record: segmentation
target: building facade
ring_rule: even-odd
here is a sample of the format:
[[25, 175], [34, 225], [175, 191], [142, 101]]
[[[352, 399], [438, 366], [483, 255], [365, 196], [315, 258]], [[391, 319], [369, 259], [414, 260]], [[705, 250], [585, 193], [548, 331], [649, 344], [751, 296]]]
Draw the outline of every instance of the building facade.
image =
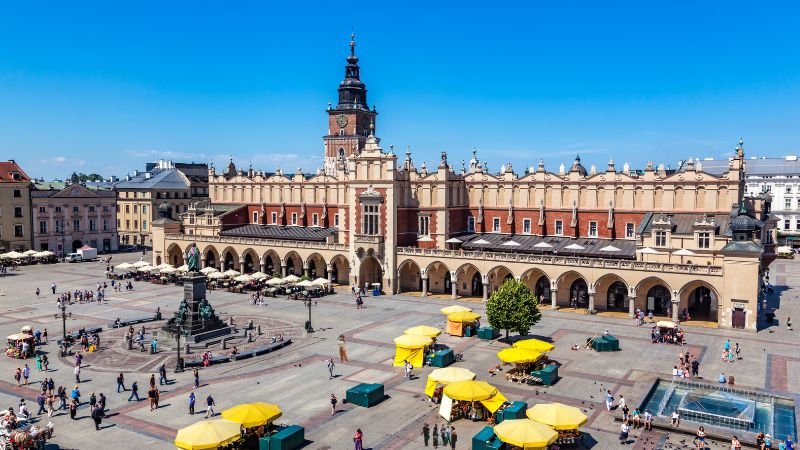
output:
[[51, 250], [59, 256], [73, 252], [85, 245], [96, 248], [100, 252], [111, 252], [117, 250], [116, 210], [116, 195], [112, 189], [93, 188], [77, 183], [34, 183], [31, 193], [33, 224], [33, 248], [38, 251]]
[[173, 209], [175, 215], [187, 212], [190, 204], [208, 198], [208, 166], [204, 164], [189, 164], [183, 163], [175, 164], [170, 161], [161, 160], [155, 163], [148, 164], [144, 172], [135, 171], [133, 175], [114, 183], [114, 189], [117, 193], [116, 224], [118, 232], [118, 243], [126, 245], [151, 246], [151, 224], [158, 216], [158, 206], [165, 203]]
[[23, 251], [31, 248], [32, 239], [31, 220], [31, 204], [30, 189], [31, 179], [14, 160], [0, 162], [0, 253], [15, 251]]
[[430, 292], [485, 299], [509, 276], [526, 283], [544, 303], [556, 308], [572, 306], [597, 311], [652, 310], [657, 315], [717, 322], [720, 326], [755, 329], [761, 276], [774, 255], [774, 221], [770, 217], [771, 198], [767, 195], [744, 198], [744, 148], [740, 145], [722, 174], [711, 174], [697, 164], [675, 172], [649, 162], [643, 170], [616, 167], [612, 159], [604, 169], [585, 168], [578, 157], [569, 165], [548, 171], [543, 160], [519, 174], [507, 163], [495, 174], [477, 156], [457, 167], [442, 152], [437, 166], [416, 165], [408, 149], [403, 158], [382, 148], [376, 134], [376, 108], [369, 107], [352, 41], [337, 105], [328, 108], [328, 133], [323, 137], [324, 165], [316, 174], [238, 170], [232, 161], [222, 173], [209, 167], [209, 201], [190, 205], [186, 212], [159, 220], [153, 230], [154, 262], [183, 263], [188, 246], [198, 243], [203, 266], [327, 278], [342, 284], [380, 284], [386, 293], [417, 292], [424, 297]]

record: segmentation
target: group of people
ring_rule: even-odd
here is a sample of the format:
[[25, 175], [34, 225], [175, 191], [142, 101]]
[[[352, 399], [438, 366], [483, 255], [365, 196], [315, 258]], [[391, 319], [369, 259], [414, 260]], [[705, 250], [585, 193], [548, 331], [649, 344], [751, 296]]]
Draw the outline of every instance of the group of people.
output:
[[455, 429], [452, 425], [442, 424], [439, 428], [438, 424], [434, 424], [432, 431], [427, 423], [424, 423], [422, 430], [422, 434], [425, 448], [427, 447], [431, 441], [434, 448], [438, 448], [441, 442], [442, 447], [446, 448], [449, 447], [454, 450], [458, 440], [458, 436]]
[[727, 363], [733, 363], [740, 358], [741, 349], [738, 342], [732, 347], [731, 344], [730, 339], [727, 339], [723, 345], [721, 357], [722, 362]]
[[699, 374], [700, 362], [687, 351], [686, 353], [682, 352], [679, 352], [678, 357], [678, 363], [673, 367], [672, 374], [673, 378], [700, 378]]
[[651, 339], [652, 343], [668, 343], [682, 346], [686, 344], [684, 330], [680, 328], [677, 325], [671, 328], [663, 327], [658, 327], [654, 325], [651, 330]]

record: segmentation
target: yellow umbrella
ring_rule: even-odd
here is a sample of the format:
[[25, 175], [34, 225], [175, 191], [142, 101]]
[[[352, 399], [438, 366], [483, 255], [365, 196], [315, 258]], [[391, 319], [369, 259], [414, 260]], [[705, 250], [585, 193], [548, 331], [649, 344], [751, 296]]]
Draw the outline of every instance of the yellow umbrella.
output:
[[555, 349], [555, 345], [538, 339], [528, 339], [515, 342], [513, 346], [517, 348], [521, 348], [535, 351], [544, 353], [551, 351]]
[[480, 315], [472, 312], [458, 312], [447, 315], [447, 319], [450, 321], [455, 322], [472, 322], [480, 318]]
[[241, 424], [223, 419], [215, 420], [201, 421], [187, 427], [178, 430], [174, 443], [179, 448], [189, 450], [200, 450], [215, 449], [233, 442], [241, 437]]
[[578, 408], [558, 403], [550, 403], [546, 404], [536, 404], [526, 412], [528, 418], [535, 421], [549, 426], [556, 430], [573, 430], [577, 429], [586, 423], [588, 419], [586, 415]]
[[541, 359], [542, 354], [539, 352], [516, 347], [511, 347], [500, 351], [497, 355], [500, 360], [507, 363], [531, 363]]
[[527, 419], [509, 419], [495, 426], [493, 430], [500, 440], [505, 443], [526, 449], [543, 449], [554, 442], [558, 437], [558, 433], [551, 428], [543, 424]]
[[453, 305], [441, 309], [440, 312], [447, 315], [460, 312], [472, 312], [472, 309], [464, 306], [458, 305]]
[[404, 335], [415, 335], [428, 337], [433, 338], [438, 336], [443, 332], [439, 329], [434, 327], [422, 325], [410, 328], [404, 331]]
[[462, 401], [480, 401], [489, 399], [497, 394], [497, 389], [483, 381], [459, 381], [447, 385], [444, 389], [444, 394], [452, 399]]
[[467, 369], [453, 366], [434, 370], [428, 376], [425, 392], [428, 396], [432, 396], [435, 390], [437, 383], [447, 385], [454, 382], [474, 380], [477, 374]]
[[255, 403], [241, 404], [226, 410], [222, 411], [222, 418], [241, 424], [245, 428], [251, 428], [263, 425], [273, 421], [281, 416], [282, 412], [277, 405], [260, 402]]
[[405, 334], [394, 339], [395, 344], [399, 347], [410, 348], [414, 348], [429, 346], [432, 342], [431, 338], [425, 336]]

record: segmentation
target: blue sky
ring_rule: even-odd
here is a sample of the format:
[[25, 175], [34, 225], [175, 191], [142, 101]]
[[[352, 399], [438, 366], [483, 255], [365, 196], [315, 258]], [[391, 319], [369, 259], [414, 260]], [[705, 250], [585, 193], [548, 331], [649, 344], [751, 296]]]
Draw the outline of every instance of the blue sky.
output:
[[363, 78], [380, 113], [376, 129], [385, 149], [392, 143], [399, 154], [410, 145], [415, 161], [433, 164], [443, 150], [458, 167], [474, 146], [493, 172], [509, 161], [518, 172], [542, 159], [551, 171], [580, 154], [585, 165], [604, 167], [610, 157], [641, 168], [648, 159], [674, 166], [677, 160], [692, 157], [726, 158], [742, 135], [748, 156], [800, 154], [800, 4], [775, 2], [760, 8], [758, 2], [521, 2], [517, 3], [421, 2], [142, 2], [19, 2], [0, 5], [0, 159], [16, 158], [31, 176], [64, 177], [74, 170], [122, 176], [161, 156], [180, 161], [213, 161], [220, 167], [231, 154], [237, 164], [270, 171], [278, 167], [314, 171], [322, 161], [327, 102], [335, 102], [351, 30], [356, 32]]

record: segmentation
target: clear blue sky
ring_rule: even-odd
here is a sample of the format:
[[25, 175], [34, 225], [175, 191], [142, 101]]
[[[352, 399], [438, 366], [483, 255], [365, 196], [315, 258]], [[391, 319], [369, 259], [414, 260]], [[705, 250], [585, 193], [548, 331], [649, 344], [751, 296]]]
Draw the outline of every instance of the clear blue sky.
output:
[[458, 167], [475, 146], [492, 171], [509, 161], [518, 172], [542, 159], [552, 171], [581, 154], [585, 165], [604, 167], [609, 158], [641, 168], [648, 159], [673, 165], [688, 156], [725, 158], [743, 135], [747, 156], [799, 154], [800, 150], [800, 6], [795, 2], [669, 2], [554, 2], [542, 3], [396, 2], [142, 2], [16, 2], [0, 5], [0, 159], [16, 158], [32, 176], [63, 177], [75, 170], [122, 176], [161, 156], [181, 161], [213, 161], [220, 167], [230, 154], [241, 167], [252, 161], [256, 169], [315, 170], [322, 160], [327, 102], [335, 102], [351, 30], [356, 32], [363, 78], [380, 113], [376, 130], [385, 149], [392, 143], [399, 154], [410, 144], [415, 161], [433, 164], [443, 150]]

